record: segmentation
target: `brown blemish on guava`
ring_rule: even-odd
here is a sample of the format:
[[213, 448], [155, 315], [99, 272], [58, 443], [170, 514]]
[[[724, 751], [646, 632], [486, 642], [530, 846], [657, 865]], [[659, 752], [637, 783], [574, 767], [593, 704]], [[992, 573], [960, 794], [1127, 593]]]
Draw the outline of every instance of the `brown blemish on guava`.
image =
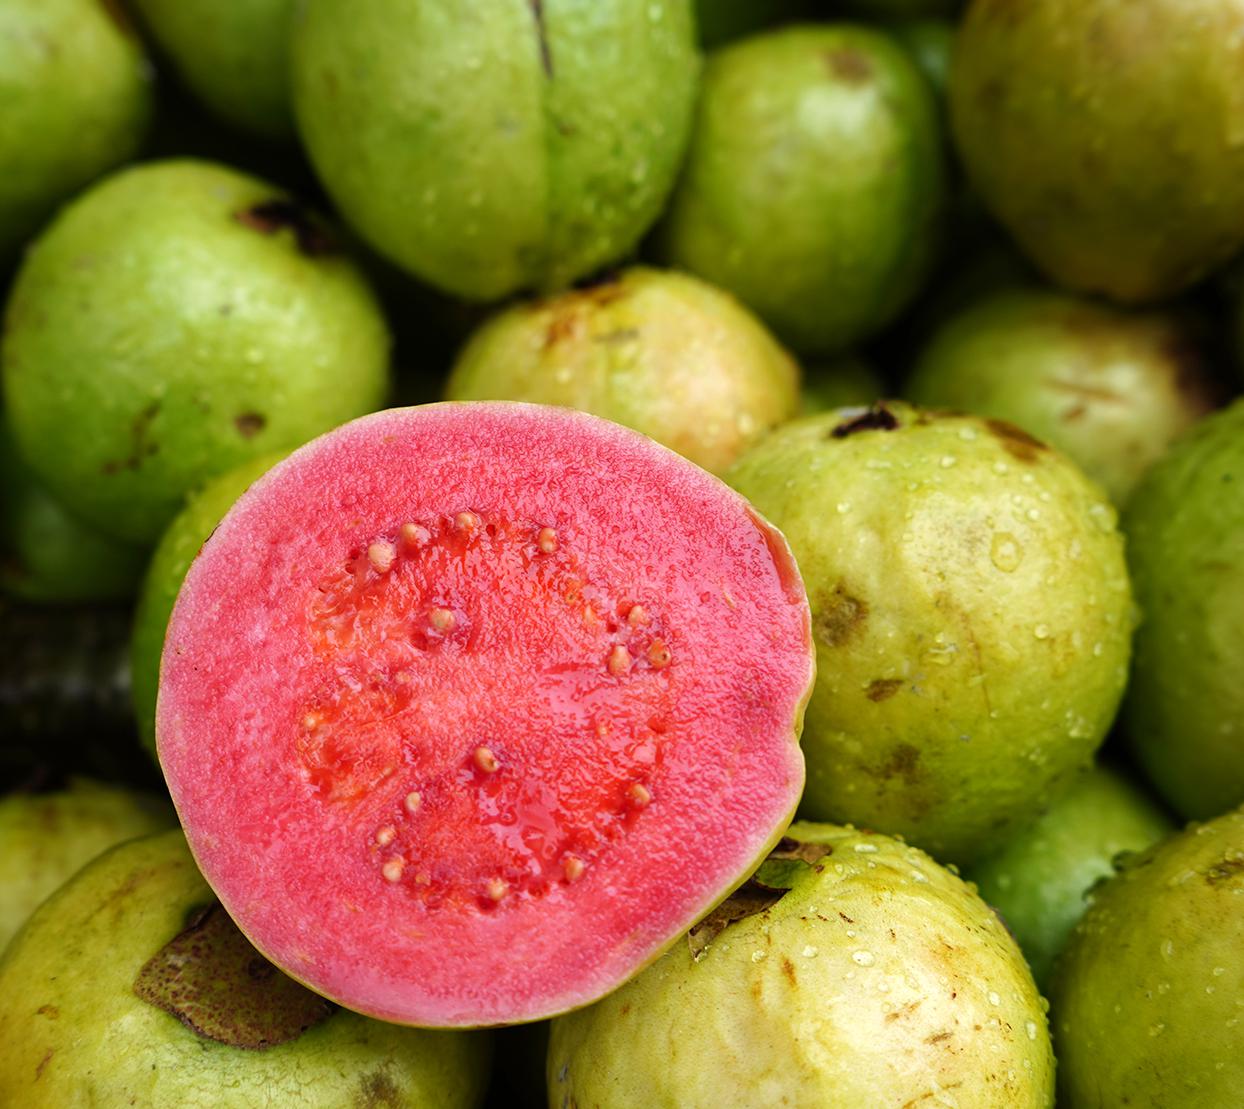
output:
[[[914, 1098], [910, 1099], [901, 1106], [900, 1109], [911, 1109], [921, 1103], [933, 1098], [940, 1098], [942, 1092], [961, 1086], [963, 1082], [954, 1082], [941, 1085], [937, 1085], [935, 1089], [930, 1090]], [[989, 1075], [987, 1080], [993, 1080], [993, 1076]]]
[[1205, 880], [1209, 885], [1214, 886], [1230, 881], [1244, 874], [1244, 859], [1236, 858], [1226, 858], [1210, 867], [1205, 874]]
[[1034, 462], [1049, 448], [1041, 441], [1015, 425], [999, 419], [988, 418], [984, 422], [990, 432], [997, 437], [1006, 451], [1017, 460], [1026, 463]]
[[784, 976], [792, 987], [797, 987], [797, 979], [794, 964], [788, 957], [783, 956], [781, 960], [781, 969]]
[[790, 837], [783, 837], [768, 857], [776, 859], [803, 861], [820, 871], [822, 861], [833, 853], [833, 845], [803, 842]]
[[260, 1050], [294, 1040], [332, 1014], [335, 1006], [285, 975], [262, 958], [217, 902], [195, 913], [187, 926], [142, 967], [132, 987], [137, 997], [167, 1012], [200, 1036], [241, 1049]]
[[364, 1076], [360, 1083], [358, 1092], [353, 1101], [354, 1109], [400, 1109], [407, 1104], [393, 1080], [384, 1071], [377, 1071]]
[[55, 1005], [49, 1004], [45, 1004], [36, 1010], [36, 1015], [41, 1015], [46, 1017], [51, 1020], [55, 1020], [59, 1018], [59, 1008]]
[[838, 911], [838, 915], [840, 919], [849, 924], [854, 924], [855, 922], [853, 918], [851, 918], [841, 911]]
[[896, 1010], [887, 1013], [884, 1019], [886, 1023], [889, 1023], [911, 1015], [919, 1008], [922, 1003], [922, 999], [917, 999]]
[[766, 910], [779, 901], [787, 891], [767, 888], [750, 879], [688, 931], [688, 943], [693, 960], [698, 961], [718, 935], [730, 925]]
[[914, 745], [901, 743], [892, 749], [888, 760], [877, 772], [878, 776], [886, 779], [901, 777], [911, 786], [919, 776], [918, 767], [920, 759], [920, 752]]
[[594, 342], [606, 345], [618, 345], [636, 340], [640, 337], [640, 329], [635, 327], [629, 327], [615, 329], [607, 333], [594, 337]]
[[1060, 378], [1046, 377], [1045, 384], [1051, 392], [1067, 394], [1075, 397], [1082, 402], [1095, 402], [1103, 404], [1122, 404], [1127, 402], [1127, 398], [1115, 390], [1089, 385], [1085, 383], [1068, 381]]
[[254, 412], [244, 412], [235, 416], [234, 424], [239, 434], [246, 439], [252, 439], [266, 427], [267, 420], [264, 415]]
[[871, 701], [878, 702], [887, 700], [896, 694], [904, 684], [902, 679], [874, 679], [867, 688], [866, 695]]
[[829, 438], [841, 439], [860, 432], [874, 430], [890, 431], [899, 428], [899, 420], [883, 402], [878, 402], [861, 413], [841, 422], [830, 431]]
[[869, 608], [866, 602], [849, 594], [844, 583], [840, 581], [829, 594], [821, 596], [814, 607], [813, 624], [817, 638], [829, 646], [837, 647], [846, 642], [867, 619]]
[[547, 33], [543, 8], [543, 0], [528, 0], [534, 19], [539, 46], [542, 67], [546, 78], [551, 79], [554, 75], [554, 70], [550, 44]]
[[274, 198], [254, 205], [236, 213], [234, 217], [240, 224], [266, 235], [273, 235], [284, 229], [292, 230], [299, 251], [309, 257], [331, 254], [337, 249], [334, 240], [305, 207], [290, 198]]
[[873, 75], [873, 66], [865, 55], [856, 50], [844, 47], [834, 50], [826, 51], [823, 56], [831, 76], [847, 84], [856, 85], [867, 83]]
[[41, 1060], [36, 1066], [35, 1079], [37, 1082], [41, 1077], [44, 1069], [55, 1053], [56, 1048], [49, 1048]]
[[151, 426], [161, 410], [161, 402], [153, 401], [136, 415], [132, 421], [130, 429], [131, 445], [129, 453], [123, 460], [109, 460], [101, 466], [101, 473], [111, 476], [124, 470], [137, 471], [146, 459], [158, 453], [159, 445], [149, 440]]
[[949, 1031], [945, 1031], [937, 1033], [925, 1038], [924, 1043], [932, 1045], [943, 1041], [952, 1037], [953, 1033]]

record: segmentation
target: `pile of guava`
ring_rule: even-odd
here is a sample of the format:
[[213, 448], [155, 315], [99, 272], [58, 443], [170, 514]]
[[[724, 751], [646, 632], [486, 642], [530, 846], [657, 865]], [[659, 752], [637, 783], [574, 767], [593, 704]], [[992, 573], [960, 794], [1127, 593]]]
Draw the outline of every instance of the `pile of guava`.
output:
[[191, 0], [0, 0], [0, 1106], [30, 1108], [881, 1109], [1239, 1109], [1244, 1094], [1244, 0]]

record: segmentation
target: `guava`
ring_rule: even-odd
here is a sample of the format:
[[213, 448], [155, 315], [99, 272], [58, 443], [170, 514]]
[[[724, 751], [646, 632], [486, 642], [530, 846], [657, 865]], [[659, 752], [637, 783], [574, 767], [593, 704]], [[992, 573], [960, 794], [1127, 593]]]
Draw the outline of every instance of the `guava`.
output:
[[252, 485], [231, 508], [188, 571], [166, 632], [156, 722], [159, 761], [204, 876], [252, 942], [287, 973], [352, 1009], [392, 1021], [431, 1026], [496, 1024], [538, 1019], [592, 1001], [637, 971], [745, 877], [786, 828], [804, 783], [798, 737], [814, 666], [806, 595], [785, 540], [730, 489], [695, 465], [630, 429], [569, 409], [503, 402], [462, 402], [380, 412], [345, 425], [295, 452]]
[[1059, 1069], [1059, 1101], [1068, 1106], [1127, 1106], [1139, 1109], [1205, 1109], [1237, 1105], [1244, 1082], [1244, 1055], [1239, 1046], [1244, 1013], [1244, 811], [1236, 810], [1203, 825], [1194, 825], [1130, 861], [1118, 875], [1094, 890], [1091, 905], [1058, 961], [1051, 996]]
[[292, 0], [173, 0], [131, 0], [136, 12], [187, 87], [217, 115], [237, 127], [279, 140], [295, 137], [289, 89], [289, 42], [294, 5]]
[[356, 415], [381, 406], [388, 387], [388, 333], [379, 307], [358, 269], [336, 249], [333, 237], [315, 217], [276, 187], [222, 166], [191, 160], [141, 165], [106, 178], [65, 209], [27, 255], [10, 299], [1, 354], [10, 426], [23, 458], [67, 508], [118, 538], [153, 543], [191, 489], [250, 458], [296, 445]]
[[196, 869], [181, 832], [173, 831], [125, 843], [96, 859], [40, 907], [10, 945], [0, 965], [0, 1103], [32, 1109], [87, 1105], [176, 1109], [191, 1106], [249, 1109], [256, 1105], [428, 1107], [458, 1109], [477, 1105], [487, 1080], [489, 1047], [487, 1034], [403, 1029], [342, 1010], [288, 978], [256, 952], [218, 904]]
[[888, 394], [884, 382], [872, 366], [859, 357], [846, 355], [840, 357], [812, 363], [805, 368], [802, 392], [802, 414], [809, 415], [845, 407], [867, 406]]
[[887, 324], [918, 290], [934, 257], [945, 192], [941, 127], [935, 93], [902, 47], [881, 31], [849, 26], [800, 26], [757, 35], [721, 49], [709, 58], [687, 161], [663, 225], [661, 246], [671, 263], [735, 293], [795, 349], [811, 354], [842, 350]]
[[144, 547], [120, 542], [67, 512], [16, 454], [6, 422], [0, 414], [0, 591], [36, 603], [123, 599], [135, 593], [147, 555]]
[[214, 479], [190, 499], [162, 536], [148, 565], [135, 611], [130, 651], [131, 689], [140, 738], [151, 754], [155, 755], [155, 716], [161, 657], [167, 625], [186, 571], [225, 513], [245, 490], [284, 455], [277, 453], [252, 459]]
[[33, 910], [86, 863], [114, 844], [177, 826], [175, 815], [168, 802], [128, 789], [79, 778], [63, 791], [43, 794], [13, 794], [0, 798], [0, 953]]
[[709, 48], [793, 19], [815, 15], [815, 5], [808, 0], [772, 0], [759, 4], [752, 0], [695, 0], [694, 8], [699, 41], [703, 47]]
[[507, 308], [476, 331], [459, 355], [444, 391], [449, 400], [504, 399], [561, 405], [587, 411], [639, 430], [714, 473], [721, 473], [746, 449], [775, 426], [798, 414], [800, 368], [757, 319], [730, 296], [689, 275], [636, 267], [583, 289]]
[[1021, 954], [1002, 924], [967, 884], [920, 851], [890, 837], [827, 825], [797, 823], [749, 883], [701, 922], [656, 964], [596, 1005], [554, 1019], [548, 1061], [549, 1104], [599, 1107], [788, 1106], [848, 1109], [870, 1106], [953, 1105], [963, 1109], [1051, 1107], [1055, 1068], [1043, 1006]]
[[1086, 908], [1086, 895], [1096, 882], [1114, 874], [1113, 862], [1123, 853], [1141, 851], [1176, 830], [1170, 818], [1139, 789], [1113, 769], [1103, 765], [1086, 770], [1031, 826], [1018, 833], [1001, 849], [965, 873], [982, 897], [999, 912], [1022, 949], [1038, 985], [1045, 988], [1056, 957]]
[[1121, 506], [1144, 471], [1163, 454], [1174, 439], [1213, 408], [1218, 390], [1209, 373], [1197, 332], [1190, 320], [1172, 312], [1127, 313], [1100, 303], [1049, 290], [1022, 290], [986, 297], [946, 321], [920, 355], [904, 393], [917, 404], [946, 407], [1007, 420], [1065, 452]]
[[917, 65], [938, 94], [939, 102], [944, 104], [949, 83], [949, 76], [956, 25], [948, 19], [925, 15], [900, 15], [882, 24], [909, 52]]
[[844, 821], [904, 836], [944, 861], [966, 863], [995, 849], [1048, 805], [1101, 743], [1114, 717], [1125, 683], [1134, 614], [1115, 509], [1069, 460], [1014, 426], [999, 421], [923, 411], [900, 402], [884, 402], [869, 408], [822, 414], [782, 426], [741, 458], [726, 478], [787, 536], [809, 590], [819, 672], [803, 739], [809, 777], [801, 811], [807, 818]]
[[957, 40], [950, 89], [951, 114], [957, 146], [973, 184], [991, 211], [1046, 273], [1060, 286], [1129, 303], [1168, 298], [1226, 262], [1244, 246], [1244, 68], [1239, 65], [1237, 41], [1244, 32], [1244, 4], [1237, 0], [1149, 0], [1142, 4], [1103, 0], [976, 0], [968, 6]]
[[553, 291], [627, 256], [660, 213], [684, 153], [697, 87], [698, 68], [691, 0], [518, 0], [467, 6], [455, 0], [312, 0], [298, 12], [292, 49], [293, 101], [300, 134], [320, 177], [344, 216], [376, 249], [422, 279], [462, 298], [493, 300], [527, 289]]
[[96, 0], [7, 0], [0, 8], [0, 193], [0, 270], [59, 204], [101, 174], [126, 160], [140, 147], [152, 108], [151, 70], [140, 43], [118, 4]]
[[1202, 421], [1153, 466], [1131, 497], [1122, 523], [1128, 540], [1128, 560], [1142, 617], [1135, 639], [1135, 658], [1124, 711], [1126, 730], [1141, 765], [1160, 794], [1184, 816], [1204, 820], [1244, 802], [1244, 692], [1238, 679], [1244, 660], [1244, 624], [1238, 616], [1244, 603], [1244, 499], [1238, 491], [1244, 484], [1244, 402], [1239, 401]]

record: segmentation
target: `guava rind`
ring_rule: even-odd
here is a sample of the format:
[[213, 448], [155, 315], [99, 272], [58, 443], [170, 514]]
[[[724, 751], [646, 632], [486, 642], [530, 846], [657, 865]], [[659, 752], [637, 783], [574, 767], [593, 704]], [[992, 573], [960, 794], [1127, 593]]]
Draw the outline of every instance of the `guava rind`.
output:
[[0, 11], [0, 166], [0, 268], [61, 202], [135, 152], [143, 139], [152, 109], [151, 70], [138, 39], [124, 22], [117, 5], [98, 0], [8, 0]]
[[237, 0], [224, 4], [210, 0], [132, 0], [136, 13], [194, 94], [220, 117], [241, 128], [276, 139], [293, 139], [294, 127], [289, 90], [289, 41], [294, 7], [293, 0]]
[[968, 885], [920, 851], [888, 837], [825, 825], [799, 823], [789, 829], [790, 840], [823, 845], [831, 852], [814, 863], [797, 862], [786, 872], [792, 887], [769, 907], [725, 926], [696, 956], [688, 943], [679, 943], [655, 964], [599, 1003], [553, 1020], [548, 1061], [549, 1104], [671, 1107], [739, 1104], [742, 1090], [748, 1104], [853, 1109], [866, 1105], [914, 1105], [948, 1090], [962, 1109], [1051, 1106], [1054, 1064], [1042, 1002], [1019, 951], [1001, 923]]
[[[230, 510], [189, 570], [166, 634], [156, 728], [160, 760], [194, 853], [213, 888], [254, 944], [290, 975], [354, 1009], [404, 1023], [459, 1026], [532, 1020], [590, 1002], [648, 962], [761, 859], [792, 817], [804, 776], [797, 740], [814, 669], [806, 597], [785, 540], [716, 478], [638, 433], [581, 412], [515, 403], [462, 402], [372, 414], [318, 439], [269, 470]], [[669, 648], [662, 662], [616, 650], [641, 624], [660, 628]], [[439, 639], [424, 631], [425, 603], [457, 615]], [[582, 838], [581, 868], [563, 878], [563, 836]], [[403, 520], [413, 524], [410, 548], [373, 538], [401, 533]], [[303, 880], [308, 851], [316, 857], [316, 884]], [[651, 785], [632, 803], [634, 774]], [[694, 882], [687, 878], [688, 851], [698, 859]], [[547, 527], [556, 542], [537, 547]]]
[[1244, 402], [1239, 402], [1203, 420], [1154, 465], [1133, 493], [1123, 518], [1129, 565], [1142, 618], [1135, 637], [1135, 657], [1124, 710], [1126, 731], [1139, 762], [1157, 791], [1185, 817], [1202, 819], [1215, 816], [1244, 801], [1244, 748], [1237, 733], [1244, 709], [1239, 673], [1244, 657], [1244, 627], [1237, 616], [1244, 601], [1244, 500], [1238, 492], [1244, 477]]
[[174, 827], [177, 821], [169, 803], [131, 790], [80, 778], [66, 790], [45, 794], [12, 794], [0, 799], [0, 953], [33, 910], [86, 863], [119, 842]]
[[1057, 963], [1051, 998], [1058, 1058], [1060, 1103], [1069, 1105], [1132, 1106], [1142, 1109], [1198, 1109], [1235, 1104], [1244, 1081], [1244, 1054], [1238, 1051], [1244, 980], [1244, 812], [1236, 810], [1203, 825], [1195, 825], [1128, 862], [1118, 875], [1094, 890], [1091, 905]]
[[118, 539], [155, 541], [190, 489], [249, 458], [294, 445], [383, 403], [388, 389], [388, 332], [378, 304], [357, 267], [336, 251], [327, 232], [277, 187], [210, 162], [174, 161], [142, 165], [110, 176], [68, 206], [27, 254], [8, 305], [2, 355], [8, 417], [22, 457], [68, 508]]
[[805, 368], [802, 392], [802, 415], [811, 415], [841, 408], [867, 406], [886, 396], [887, 391], [881, 377], [873, 367], [859, 357], [846, 355], [832, 360], [812, 363]]
[[1010, 424], [922, 411], [898, 401], [872, 408], [824, 414], [784, 425], [741, 458], [726, 478], [786, 534], [808, 587], [819, 672], [802, 737], [809, 775], [801, 810], [806, 818], [847, 820], [909, 839], [942, 860], [965, 863], [992, 850], [1041, 811], [1091, 757], [1112, 722], [1126, 680], [1133, 615], [1121, 535], [1105, 495], [1065, 458]]
[[822, 354], [842, 350], [881, 328], [913, 297], [933, 261], [945, 197], [941, 126], [935, 93], [902, 46], [880, 31], [844, 26], [796, 26], [755, 36], [718, 50], [707, 62], [697, 117], [685, 165], [661, 231], [661, 249], [672, 263], [734, 293], [797, 351]]
[[950, 88], [952, 127], [969, 177], [986, 204], [1030, 256], [1059, 286], [1130, 303], [1168, 298], [1226, 261], [1244, 245], [1244, 80], [1234, 44], [1244, 29], [1244, 4], [1237, 0], [1154, 0], [1141, 6], [1108, 0], [977, 0], [968, 7], [957, 39]]
[[555, 290], [627, 255], [660, 213], [683, 155], [697, 86], [698, 68], [690, 0], [548, 0], [465, 7], [449, 0], [313, 0], [297, 19], [293, 47], [293, 100], [300, 133], [321, 178], [346, 219], [383, 254], [432, 285], [469, 299], [494, 300], [524, 289]]
[[747, 448], [774, 427], [798, 414], [799, 367], [761, 323], [732, 297], [689, 275], [635, 267], [587, 288], [508, 308], [478, 329], [457, 358], [444, 391], [448, 400], [504, 399], [567, 406], [602, 416], [646, 434], [711, 472], [720, 474]]
[[1174, 831], [1174, 824], [1162, 810], [1119, 773], [1103, 765], [1084, 772], [1031, 826], [1021, 831], [1002, 848], [964, 873], [982, 897], [1000, 913], [1025, 955], [1038, 986], [1046, 987], [1056, 957], [1086, 908], [1086, 896], [1094, 883], [1115, 873], [1113, 863], [1123, 852], [1140, 852]]
[[917, 404], [955, 409], [1007, 420], [1065, 452], [1121, 506], [1145, 470], [1166, 451], [1172, 441], [1212, 409], [1217, 393], [1190, 321], [1170, 312], [1133, 313], [1053, 291], [1017, 291], [984, 298], [946, 322], [921, 353], [904, 393]]
[[167, 625], [186, 571], [227, 510], [247, 488], [284, 455], [278, 453], [259, 457], [215, 478], [194, 495], [165, 531], [150, 559], [136, 605], [130, 649], [131, 692], [140, 738], [151, 754], [155, 756], [155, 713], [159, 682], [160, 659]]
[[43, 904], [11, 944], [0, 964], [0, 1101], [36, 1109], [91, 1103], [168, 1109], [209, 1104], [226, 1109], [246, 1109], [265, 1102], [319, 1106], [395, 1104], [463, 1109], [477, 1104], [487, 1079], [488, 1043], [484, 1035], [402, 1029], [339, 1010], [292, 1041], [259, 1050], [244, 1049], [202, 1037], [172, 1015], [134, 995], [134, 984], [145, 963], [184, 929], [190, 916], [213, 901], [178, 830], [121, 845], [99, 858]]

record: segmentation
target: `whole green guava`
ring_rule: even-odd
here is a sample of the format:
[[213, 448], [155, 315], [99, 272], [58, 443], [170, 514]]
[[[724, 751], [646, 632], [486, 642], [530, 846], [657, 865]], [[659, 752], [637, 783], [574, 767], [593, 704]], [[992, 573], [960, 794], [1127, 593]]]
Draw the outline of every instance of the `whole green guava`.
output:
[[826, 353], [843, 349], [887, 324], [917, 291], [934, 256], [945, 192], [941, 128], [935, 93], [902, 47], [881, 31], [845, 26], [797, 26], [751, 37], [717, 51], [705, 66], [704, 85], [687, 161], [663, 226], [663, 249], [672, 263], [735, 293], [799, 352]]
[[1071, 295], [1045, 290], [1020, 290], [983, 298], [945, 322], [921, 354], [904, 392], [916, 404], [952, 408], [1007, 420], [1065, 452], [1121, 506], [1144, 471], [1165, 452], [1172, 440], [1211, 410], [1217, 395], [1192, 321], [1171, 312], [1130, 313]]
[[477, 329], [458, 357], [444, 391], [448, 400], [515, 400], [577, 408], [636, 429], [715, 473], [721, 473], [748, 447], [799, 411], [799, 367], [761, 323], [731, 296], [689, 275], [636, 267], [588, 287], [508, 308]]
[[61, 203], [99, 175], [129, 158], [141, 144], [152, 109], [151, 70], [141, 45], [118, 4], [93, 0], [4, 0], [0, 14], [0, 267]]
[[166, 799], [158, 799], [124, 788], [78, 778], [65, 790], [44, 794], [11, 794], [0, 799], [0, 953], [33, 910], [47, 897], [90, 860], [117, 843], [177, 826], [176, 815]]
[[294, 7], [293, 0], [131, 0], [148, 31], [194, 95], [227, 122], [273, 139], [293, 139], [294, 128], [289, 89], [289, 40]]
[[210, 162], [176, 161], [143, 165], [112, 175], [67, 207], [30, 250], [12, 291], [0, 355], [10, 425], [23, 458], [67, 508], [120, 539], [154, 542], [192, 488], [250, 458], [293, 446], [383, 404], [388, 390], [388, 334], [381, 310], [362, 275], [313, 216], [274, 186]]
[[387, 1024], [340, 1009], [285, 976], [256, 952], [220, 907], [200, 875], [179, 830], [128, 842], [97, 858], [41, 906], [13, 940], [0, 963], [0, 1103], [34, 1109], [87, 1105], [172, 1109], [209, 1105], [216, 1109], [251, 1109], [258, 1104], [334, 1108], [347, 1105], [455, 1109], [477, 1105], [488, 1077], [489, 1040], [484, 1033], [442, 1033]]
[[964, 873], [976, 885], [981, 896], [999, 912], [1019, 944], [1039, 986], [1045, 987], [1057, 955], [1086, 909], [1086, 894], [1096, 882], [1114, 874], [1113, 861], [1124, 852], [1139, 852], [1176, 830], [1170, 818], [1122, 775], [1103, 765], [1085, 771], [1031, 826], [1020, 831], [1002, 848]]
[[453, 0], [312, 0], [299, 10], [293, 43], [293, 97], [298, 126], [312, 161], [343, 215], [377, 250], [427, 282], [466, 298], [490, 301], [525, 289], [556, 290], [626, 256], [660, 213], [684, 152], [699, 74], [690, 0], [507, 0], [477, 6]]
[[798, 562], [811, 602], [818, 673], [801, 740], [809, 773], [801, 811], [807, 818], [838, 820], [904, 836], [945, 861], [966, 862], [987, 853], [1036, 816], [1089, 760], [1112, 722], [1125, 683], [1133, 615], [1128, 579], [1113, 507], [1071, 462], [1014, 426], [995, 420], [926, 412], [896, 401], [872, 407], [821, 414], [779, 428], [741, 458], [726, 476], [786, 536]]
[[690, 931], [688, 938], [623, 987], [592, 1006], [554, 1019], [547, 1065], [549, 1104], [599, 1107], [804, 1106], [822, 1109], [953, 1104], [961, 1109], [1048, 1107], [1053, 1104], [1054, 1068], [1044, 1007], [1018, 949], [996, 916], [968, 885], [920, 851], [890, 837], [827, 825], [797, 824], [751, 880]]
[[1244, 802], [1244, 688], [1239, 681], [1244, 651], [1244, 493], [1244, 401], [1240, 401], [1202, 421], [1152, 467], [1131, 498], [1123, 518], [1129, 565], [1142, 617], [1135, 639], [1135, 657], [1124, 710], [1126, 729], [1136, 755], [1156, 789], [1185, 817], [1205, 819]]
[[975, 0], [968, 7], [956, 44], [950, 91], [951, 114], [958, 147], [972, 182], [988, 206], [1034, 260], [1061, 286], [1129, 302], [1155, 301], [1180, 291], [1226, 261], [1244, 245], [1244, 72], [1237, 45], [1244, 32], [1244, 0], [1024, 0]]
[[1118, 875], [1094, 890], [1091, 904], [1057, 963], [1051, 998], [1058, 1058], [1059, 1102], [1069, 1108], [1126, 1106], [1132, 1109], [1208, 1109], [1238, 1105], [1244, 1084], [1244, 1051], [1240, 1051], [1244, 1004], [1244, 811], [1236, 810], [1203, 825], [1195, 825], [1129, 861]]

